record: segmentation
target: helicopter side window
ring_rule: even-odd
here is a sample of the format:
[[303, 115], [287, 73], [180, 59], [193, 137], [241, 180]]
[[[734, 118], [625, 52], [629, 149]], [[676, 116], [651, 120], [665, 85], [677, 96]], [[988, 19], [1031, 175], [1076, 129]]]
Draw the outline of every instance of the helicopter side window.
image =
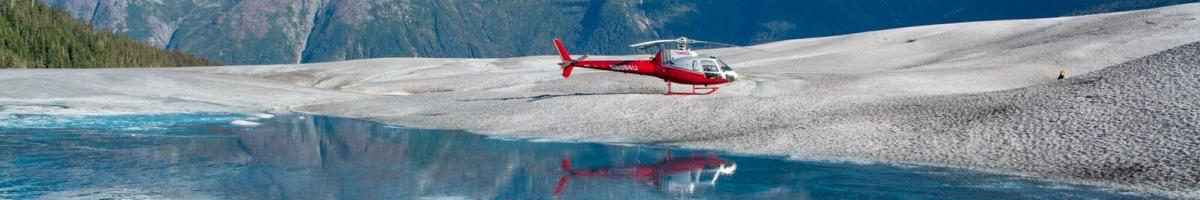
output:
[[720, 74], [719, 75], [719, 71], [717, 63], [711, 60], [706, 60], [702, 61], [702, 67], [704, 71], [705, 76], [708, 78], [718, 78]]
[[710, 60], [707, 60], [703, 61], [703, 68], [705, 72], [719, 72], [718, 70], [718, 66], [716, 63], [716, 62]]
[[698, 60], [693, 60], [690, 67], [692, 71], [700, 71], [699, 67], [700, 65]]

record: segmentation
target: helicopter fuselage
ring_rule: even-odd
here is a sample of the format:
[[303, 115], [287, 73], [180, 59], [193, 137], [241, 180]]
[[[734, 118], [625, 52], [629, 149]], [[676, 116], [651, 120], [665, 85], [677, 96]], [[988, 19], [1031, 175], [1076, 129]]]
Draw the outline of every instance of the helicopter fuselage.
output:
[[[736, 80], [736, 73], [731, 70], [728, 66], [718, 59], [710, 57], [706, 58], [696, 56], [690, 57], [677, 58], [671, 61], [665, 62], [660, 61], [663, 56], [661, 50], [655, 57], [650, 60], [588, 60], [575, 62], [572, 66], [585, 68], [618, 72], [652, 76], [671, 82], [683, 84], [696, 85], [714, 85], [728, 83]], [[705, 69], [706, 64], [709, 68]]]

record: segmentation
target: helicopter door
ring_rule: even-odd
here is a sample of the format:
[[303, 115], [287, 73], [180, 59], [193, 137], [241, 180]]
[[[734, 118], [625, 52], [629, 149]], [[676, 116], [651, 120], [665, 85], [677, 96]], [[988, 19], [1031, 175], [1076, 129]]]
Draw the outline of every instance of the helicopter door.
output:
[[701, 60], [703, 72], [705, 75], [705, 77], [711, 79], [720, 77], [720, 70], [719, 66], [715, 61], [711, 60], [703, 60], [702, 62]]

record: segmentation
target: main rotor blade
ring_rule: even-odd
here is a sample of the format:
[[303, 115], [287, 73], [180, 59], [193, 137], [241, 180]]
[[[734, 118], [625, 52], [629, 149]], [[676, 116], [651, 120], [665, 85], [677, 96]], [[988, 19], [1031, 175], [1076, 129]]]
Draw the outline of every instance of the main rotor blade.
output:
[[723, 43], [716, 42], [702, 41], [696, 41], [694, 40], [690, 42], [692, 43], [703, 44], [708, 44], [724, 46], [733, 47], [741, 47], [738, 45]]
[[640, 43], [630, 45], [628, 46], [641, 49], [643, 48], [663, 43], [673, 43], [676, 41], [674, 40], [653, 40], [655, 41], [651, 41]]
[[768, 52], [768, 51], [752, 48], [736, 45], [731, 44], [714, 42], [702, 41], [693, 41], [693, 43], [702, 44], [709, 44], [721, 46], [734, 47], [746, 49], [755, 51], [764, 52]]
[[[641, 51], [645, 51], [649, 48], [659, 46], [666, 43], [671, 43], [675, 44], [681, 42], [678, 39], [664, 39], [662, 40], [657, 40], [645, 42], [629, 45], [629, 46], [637, 49]], [[755, 51], [764, 52], [768, 52], [768, 51], [751, 48], [741, 46], [732, 44], [715, 42], [694, 40], [695, 39], [686, 38], [682, 42], [691, 44], [707, 44], [720, 46], [741, 48]]]

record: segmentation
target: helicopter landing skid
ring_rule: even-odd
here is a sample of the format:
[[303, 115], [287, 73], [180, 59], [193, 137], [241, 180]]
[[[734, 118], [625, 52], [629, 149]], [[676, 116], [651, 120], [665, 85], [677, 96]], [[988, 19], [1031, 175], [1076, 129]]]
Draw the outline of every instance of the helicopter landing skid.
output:
[[[707, 85], [706, 85], [702, 87], [698, 87], [695, 85], [691, 85], [692, 87], [692, 92], [690, 93], [675, 93], [672, 89], [672, 84], [668, 80], [667, 85], [667, 91], [664, 95], [709, 95], [715, 92], [720, 88], [718, 87], [711, 87]], [[700, 91], [705, 91], [703, 90], [707, 90], [706, 92], [702, 92]]]

